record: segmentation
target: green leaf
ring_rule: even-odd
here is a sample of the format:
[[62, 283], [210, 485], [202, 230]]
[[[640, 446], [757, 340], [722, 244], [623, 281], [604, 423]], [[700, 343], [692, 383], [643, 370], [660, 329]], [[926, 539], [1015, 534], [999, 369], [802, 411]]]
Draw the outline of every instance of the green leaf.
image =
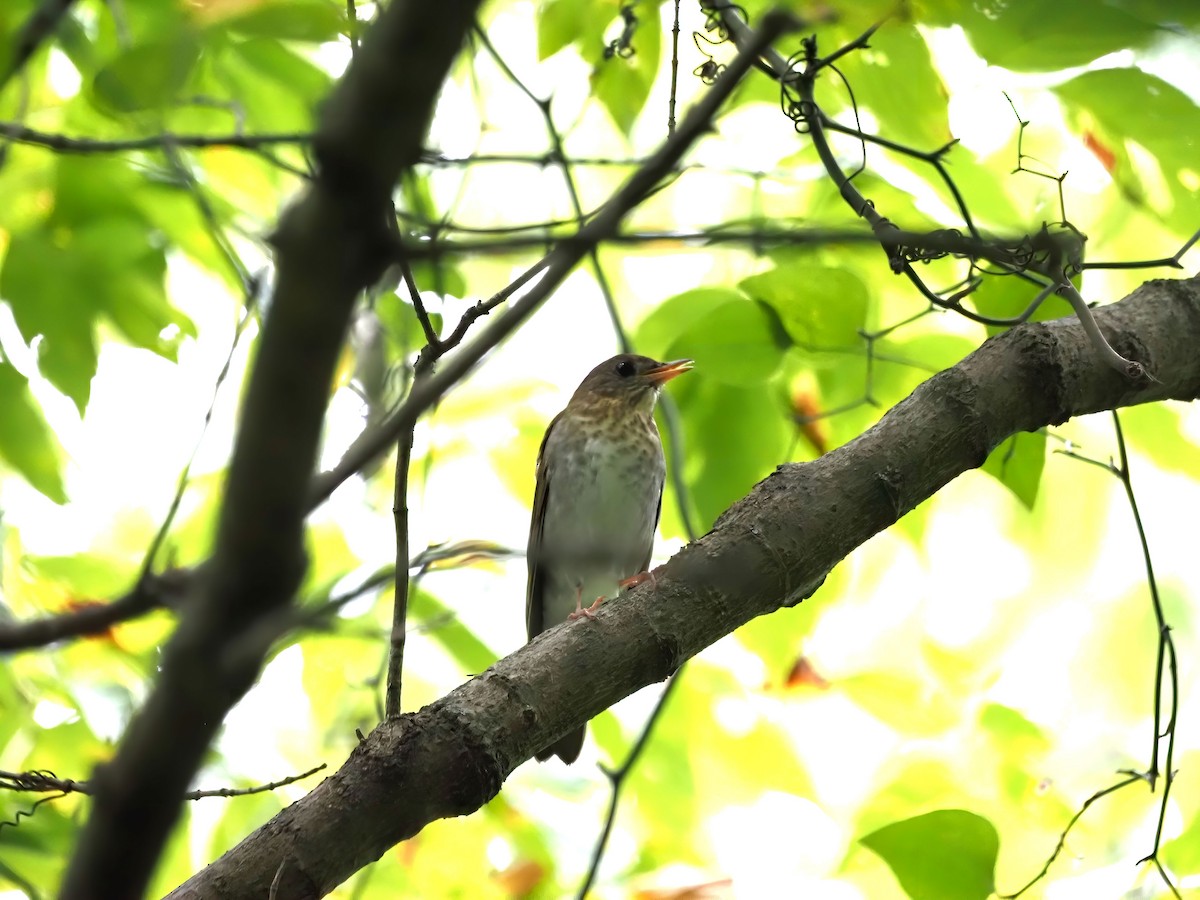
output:
[[958, 25], [962, 27], [976, 52], [991, 64], [1014, 70], [1043, 72], [1084, 65], [1105, 54], [1146, 45], [1164, 32], [1161, 28], [1139, 11], [1134, 13], [1116, 3], [1087, 0], [1057, 0], [1053, 3], [1030, 0], [995, 0], [966, 4], [953, 0], [942, 0], [931, 5], [929, 24]]
[[184, 335], [196, 336], [195, 325], [171, 305], [165, 290], [166, 260], [163, 250], [143, 222], [126, 218], [113, 218], [80, 228], [75, 235], [73, 250], [83, 265], [96, 276], [95, 295], [110, 320], [131, 344], [154, 352], [174, 361], [178, 344]]
[[731, 302], [744, 301], [744, 296], [733, 288], [714, 287], [690, 290], [661, 302], [638, 326], [635, 344], [641, 352], [657, 359], [667, 359], [671, 357], [671, 350], [682, 331], [720, 306]]
[[[603, 56], [603, 37], [597, 36], [595, 63], [592, 78], [592, 94], [602, 103], [622, 133], [628, 135], [645, 104], [658, 71], [661, 49], [660, 25], [657, 15], [657, 3], [646, 3], [637, 5], [636, 11], [640, 18], [630, 44], [633, 52], [630, 56], [615, 55], [609, 58]], [[585, 49], [584, 58], [591, 56]]]
[[[630, 786], [652, 791], [656, 802], [660, 802], [683, 822], [698, 822], [698, 808], [705, 796], [695, 776], [691, 726], [697, 721], [709, 721], [708, 708], [712, 695], [704, 689], [714, 677], [710, 667], [699, 659], [695, 665], [689, 665], [665, 706], [653, 734], [636, 766], [630, 773]], [[687, 829], [656, 828], [643, 831], [639, 852], [652, 866], [655, 859], [680, 861], [695, 850], [690, 846]]]
[[708, 377], [707, 372], [699, 368], [673, 386], [683, 420], [686, 452], [685, 474], [701, 528], [706, 528], [735, 501], [742, 497], [783, 460], [791, 432], [790, 421], [783, 400], [761, 386], [742, 387], [726, 384]]
[[737, 299], [718, 306], [681, 332], [672, 346], [672, 356], [688, 356], [695, 360], [697, 368], [709, 379], [736, 386], [760, 386], [775, 374], [783, 358], [784, 348], [774, 319], [767, 306], [745, 299]]
[[[1115, 153], [1111, 174], [1132, 202], [1145, 205], [1172, 226], [1190, 235], [1200, 214], [1200, 197], [1196, 189], [1196, 154], [1192, 136], [1200, 131], [1200, 108], [1190, 97], [1171, 84], [1136, 68], [1089, 71], [1055, 88], [1077, 131], [1108, 146]], [[1128, 151], [1133, 145], [1142, 149], [1137, 161]]]
[[995, 828], [989, 820], [965, 810], [939, 810], [888, 825], [862, 838], [860, 842], [882, 857], [908, 895], [915, 900], [985, 900], [994, 891], [994, 870], [999, 848], [999, 839]]
[[275, 39], [255, 39], [237, 43], [237, 54], [257, 73], [274, 81], [276, 86], [284, 89], [283, 96], [292, 102], [309, 103], [323, 99], [331, 83], [330, 75]]
[[900, 332], [901, 338], [893, 342], [890, 337], [877, 343], [881, 352], [892, 358], [903, 361], [914, 367], [919, 367], [923, 376], [948, 368], [958, 363], [977, 348], [979, 343], [961, 335], [941, 332], [920, 334], [907, 338]]
[[[461, 270], [458, 266], [439, 260], [435, 264], [422, 261], [416, 262], [411, 266], [414, 281], [420, 291], [433, 291], [439, 294], [455, 297], [465, 297], [467, 293], [467, 285]], [[408, 294], [406, 288], [403, 293]]]
[[1028, 761], [1049, 751], [1052, 747], [1052, 742], [1044, 731], [1019, 711], [1001, 704], [989, 703], [981, 711], [979, 717], [980, 727], [1004, 747], [1006, 758]]
[[890, 672], [865, 672], [840, 679], [837, 683], [838, 690], [857, 707], [871, 714], [904, 736], [933, 736], [947, 731], [961, 722], [961, 710], [943, 690], [931, 690], [927, 683], [915, 678], [906, 678]]
[[981, 468], [1008, 488], [1026, 508], [1032, 510], [1036, 500], [1045, 464], [1046, 446], [1046, 436], [1044, 432], [1023, 432], [1012, 436], [1000, 444], [989, 456]]
[[273, 0], [236, 17], [221, 21], [217, 27], [247, 35], [317, 43], [335, 40], [345, 27], [345, 7], [326, 0]]
[[[0, 667], [0, 709], [5, 710], [5, 715], [0, 718], [0, 747], [9, 748], [10, 742], [15, 735], [31, 726], [34, 704], [17, 683], [17, 677], [11, 666]], [[9, 622], [11, 613], [5, 601], [0, 599], [0, 622]]]
[[[941, 157], [947, 172], [956, 186], [976, 226], [990, 226], [1010, 231], [1016, 228], [1024, 228], [1032, 213], [1026, 206], [1019, 211], [1006, 189], [1015, 183], [1010, 173], [1012, 157], [1006, 155], [994, 164], [982, 163], [971, 153], [957, 144]], [[932, 189], [949, 209], [958, 212], [958, 201], [936, 170], [925, 161], [906, 156], [899, 159], [902, 165]], [[905, 205], [897, 209], [907, 220], [912, 212]], [[919, 202], [925, 202], [924, 198], [916, 197]]]
[[162, 107], [174, 99], [188, 79], [200, 53], [200, 42], [193, 33], [182, 31], [170, 37], [160, 38], [132, 46], [100, 69], [93, 80], [92, 87], [99, 107], [115, 113], [125, 113]]
[[246, 111], [247, 127], [265, 130], [305, 130], [312, 126], [314, 108], [327, 92], [330, 82], [328, 74], [273, 38], [253, 38], [233, 43], [214, 63], [214, 89], [236, 97]]
[[869, 108], [880, 123], [879, 131], [893, 141], [911, 145], [920, 150], [931, 151], [948, 143], [952, 137], [949, 123], [946, 89], [933, 65], [928, 46], [915, 25], [891, 20], [873, 35], [866, 50], [851, 54], [839, 64], [859, 103]]
[[740, 287], [750, 296], [769, 304], [778, 315], [785, 330], [796, 343], [807, 349], [825, 349], [857, 345], [861, 340], [859, 332], [865, 325], [868, 302], [868, 292], [865, 284], [849, 271], [803, 262], [786, 262], [773, 269], [742, 281]]
[[1182, 413], [1189, 407], [1173, 402], [1150, 403], [1120, 410], [1120, 416], [1124, 434], [1129, 445], [1138, 451], [1147, 455], [1159, 467], [1167, 471], [1189, 476], [1195, 475], [1197, 461], [1200, 457], [1200, 447], [1183, 433]]
[[[242, 282], [230, 265], [227, 258], [214, 243], [212, 231], [197, 204], [195, 195], [183, 184], [162, 182], [154, 184], [143, 179], [131, 197], [137, 215], [145, 220], [153, 233], [161, 234], [169, 243], [187, 255], [196, 263], [221, 279], [229, 289], [239, 294], [244, 290]], [[235, 221], [243, 215], [243, 211], [227, 201], [224, 196], [209, 192], [207, 196], [208, 206], [218, 223], [225, 228], [236, 227]]]
[[9, 302], [23, 337], [30, 342], [40, 335], [39, 368], [45, 377], [74, 401], [81, 414], [86, 407], [98, 357], [94, 326], [101, 313], [106, 316], [129, 342], [172, 360], [182, 336], [196, 334], [192, 321], [171, 306], [165, 291], [166, 260], [164, 251], [143, 221], [120, 216], [92, 221], [77, 227], [40, 228], [14, 235], [0, 275], [0, 292]]
[[13, 235], [0, 274], [0, 294], [9, 302], [19, 329], [27, 343], [41, 335], [38, 363], [41, 374], [74, 402], [82, 415], [90, 395], [90, 382], [96, 370], [98, 355], [92, 325], [97, 309], [94, 296], [87, 291], [89, 281], [81, 276], [79, 259], [69, 251], [70, 234], [62, 230], [52, 235], [41, 229]]
[[[78, 825], [71, 811], [78, 808], [77, 800], [67, 797], [39, 805], [32, 820], [18, 819], [16, 814], [19, 809], [26, 815], [31, 815], [31, 809], [37, 800], [36, 795], [6, 791], [0, 799], [0, 819], [9, 825], [4, 830], [4, 870], [13, 874], [15, 883], [43, 887], [57, 884], [61, 878], [63, 869], [61, 849], [75, 839]], [[30, 761], [49, 770], [64, 771], [41, 760], [36, 756], [31, 756]], [[48, 897], [55, 895], [52, 889], [45, 894], [32, 893], [31, 898]], [[20, 823], [20, 827], [12, 827], [13, 823]]]
[[127, 589], [136, 580], [137, 570], [136, 563], [127, 563], [99, 554], [86, 552], [64, 556], [26, 556], [22, 563], [40, 579], [60, 585], [72, 594], [83, 597], [99, 597], [114, 596]]
[[538, 13], [537, 36], [539, 61], [544, 60], [560, 50], [581, 39], [600, 41], [604, 27], [611, 19], [613, 10], [610, 5], [594, 0], [549, 0], [540, 5]]
[[[926, 213], [914, 203], [918, 190], [906, 190], [868, 171], [861, 172], [854, 180], [854, 184], [864, 197], [874, 205], [879, 213], [887, 217], [900, 227], [913, 230], [929, 230], [944, 227], [943, 223]], [[807, 207], [808, 217], [813, 221], [835, 223], [839, 226], [849, 222], [861, 224], [861, 220], [847, 205], [838, 188], [828, 178], [814, 184]], [[874, 271], [886, 263], [877, 247], [871, 249], [871, 261], [869, 271]], [[844, 247], [840, 250], [838, 262], [848, 253], [865, 259], [861, 250]], [[922, 172], [922, 180], [928, 184], [935, 183], [929, 172]], [[920, 192], [924, 200], [924, 193], [922, 188]]]
[[422, 590], [414, 590], [410, 596], [410, 617], [429, 628], [430, 636], [438, 642], [462, 668], [464, 672], [474, 675], [484, 671], [498, 659], [499, 655], [474, 634], [451, 610], [432, 595]]
[[53, 434], [46, 424], [29, 391], [26, 378], [5, 361], [0, 360], [0, 423], [0, 457], [39, 491], [57, 503], [65, 503], [67, 498], [63, 481], [61, 452]]
[[52, 226], [75, 226], [120, 215], [137, 215], [143, 190], [148, 186], [145, 170], [136, 170], [127, 160], [116, 157], [92, 156], [60, 156], [55, 163], [53, 188], [54, 202], [49, 221]]
[[[784, 684], [792, 667], [800, 656], [806, 636], [811, 632], [825, 606], [819, 602], [805, 601], [793, 607], [780, 609], [771, 615], [757, 617], [739, 628], [735, 633], [738, 642], [761, 659], [768, 671], [767, 685], [774, 687]], [[837, 596], [836, 586], [845, 580], [844, 567], [835, 567], [820, 588], [830, 596]]]
[[[1173, 871], [1184, 873], [1200, 872], [1200, 810], [1198, 810], [1177, 837], [1165, 843], [1162, 848], [1162, 859]], [[1188, 755], [1188, 761], [1195, 763], [1198, 755], [1194, 751]], [[1186, 770], [1181, 767], [1179, 771], [1189, 771], [1194, 775], [1196, 768]], [[1193, 778], [1192, 788], [1194, 789], [1195, 783]]]
[[[1013, 319], [1022, 316], [1041, 290], [1038, 286], [1014, 277], [993, 276], [985, 278], [983, 282], [969, 297], [969, 302], [980, 315], [999, 320]], [[1044, 321], [1070, 315], [1072, 311], [1067, 301], [1054, 294], [1045, 298], [1026, 321]], [[1012, 325], [987, 325], [988, 334], [997, 334], [1009, 329]]]
[[[208, 854], [211, 858], [215, 858], [228, 850], [253, 830], [269, 820], [283, 808], [283, 802], [272, 792], [261, 792], [256, 794], [238, 798], [232, 802], [225, 803], [216, 827], [212, 829]], [[249, 782], [242, 787], [253, 787]]]

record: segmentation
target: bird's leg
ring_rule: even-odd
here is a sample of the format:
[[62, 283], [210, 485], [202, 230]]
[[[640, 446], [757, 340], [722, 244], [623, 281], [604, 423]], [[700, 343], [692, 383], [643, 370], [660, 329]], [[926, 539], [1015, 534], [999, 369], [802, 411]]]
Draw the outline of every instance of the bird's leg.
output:
[[618, 587], [623, 590], [627, 589], [631, 589], [647, 581], [651, 583], [652, 588], [656, 586], [656, 576], [650, 571], [643, 571], [627, 578], [618, 581]]
[[582, 589], [582, 583], [577, 585], [577, 599], [575, 611], [568, 615], [568, 621], [573, 621], [580, 618], [594, 619], [596, 610], [601, 602], [604, 598], [597, 598], [593, 604], [587, 608], [583, 608], [581, 603]]

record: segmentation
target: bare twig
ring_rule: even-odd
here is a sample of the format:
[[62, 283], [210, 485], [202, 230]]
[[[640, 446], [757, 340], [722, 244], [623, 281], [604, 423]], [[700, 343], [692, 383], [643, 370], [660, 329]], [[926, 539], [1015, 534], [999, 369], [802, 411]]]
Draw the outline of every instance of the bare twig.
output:
[[[1118, 451], [1118, 462], [1098, 460], [1082, 454], [1069, 445], [1057, 452], [1076, 460], [1101, 468], [1120, 480], [1133, 518], [1143, 559], [1149, 593], [1157, 627], [1157, 646], [1153, 706], [1152, 747], [1149, 766], [1145, 772], [1127, 772], [1127, 778], [1089, 797], [1068, 823], [1055, 848], [1039, 872], [1016, 893], [1004, 896], [1006, 900], [1018, 897], [1043, 878], [1063, 848], [1068, 833], [1090, 805], [1107, 794], [1140, 781], [1146, 782], [1153, 793], [1156, 787], [1159, 775], [1163, 775], [1164, 785], [1152, 850], [1139, 863], [1152, 862], [1170, 892], [1177, 897], [1181, 895], [1163, 866], [1159, 856], [1169, 796], [1175, 775], [1173, 760], [1178, 714], [1178, 674], [1176, 652], [1170, 626], [1167, 622], [1152, 562], [1148, 540], [1133, 487], [1127, 450], [1118, 412], [1114, 408], [1111, 412]], [[1166, 728], [1162, 727], [1164, 704], [1164, 684], [1171, 689]], [[1161, 747], [1166, 739], [1165, 754]], [[1164, 763], [1160, 769], [1160, 754]]]
[[[574, 211], [577, 227], [582, 228], [585, 222], [585, 215], [573, 170], [573, 163], [566, 155], [562, 136], [554, 122], [549, 101], [538, 97], [520, 79], [497, 51], [483, 29], [476, 25], [475, 35], [504, 74], [537, 108], [542, 117], [552, 148], [547, 157], [560, 167], [566, 189]], [[621, 352], [631, 352], [632, 346], [621, 320], [611, 286], [600, 262], [596, 243], [588, 248], [587, 253], [596, 281], [604, 300]]]
[[593, 850], [588, 870], [576, 893], [577, 900], [584, 900], [593, 885], [613, 827], [623, 785], [648, 743], [657, 721], [683, 673], [685, 667], [681, 666], [667, 683], [638, 737], [622, 765], [617, 770], [603, 770], [611, 785], [611, 795], [602, 830]]
[[[59, 792], [61, 797], [71, 793], [90, 795], [94, 792], [90, 782], [59, 778], [46, 770], [19, 772], [0, 771], [0, 789], [18, 792]], [[247, 788], [223, 788], [191, 791], [184, 794], [184, 799], [191, 801], [216, 797], [225, 798], [245, 796], [267, 792], [305, 779], [326, 768], [324, 763], [304, 772], [272, 782]]]
[[407, 628], [406, 621], [410, 586], [409, 557], [409, 529], [408, 484], [413, 441], [413, 427], [403, 431], [398, 443], [395, 471], [394, 505], [393, 510], [396, 539], [396, 556], [392, 626], [390, 635], [386, 682], [385, 714], [388, 719], [400, 716], [403, 660]]
[[672, 25], [672, 38], [671, 75], [668, 105], [667, 130], [668, 136], [674, 132], [676, 121], [676, 112], [678, 77], [679, 49], [680, 21], [680, 12], [681, 0], [674, 0], [674, 9]]
[[0, 136], [17, 143], [39, 146], [60, 153], [115, 153], [139, 150], [160, 150], [169, 144], [177, 147], [198, 149], [220, 147], [230, 147], [251, 150], [278, 144], [308, 144], [314, 135], [306, 132], [271, 133], [255, 134], [190, 135], [163, 133], [143, 137], [111, 140], [72, 137], [39, 131], [14, 122], [0, 122]]
[[1086, 799], [1069, 821], [1061, 833], [1054, 849], [1045, 862], [1043, 868], [1027, 883], [1011, 894], [998, 894], [1003, 900], [1015, 900], [1044, 878], [1053, 863], [1063, 851], [1068, 835], [1077, 823], [1092, 805], [1110, 794], [1143, 780], [1143, 776], [1134, 773], [1113, 784], [1094, 793]]

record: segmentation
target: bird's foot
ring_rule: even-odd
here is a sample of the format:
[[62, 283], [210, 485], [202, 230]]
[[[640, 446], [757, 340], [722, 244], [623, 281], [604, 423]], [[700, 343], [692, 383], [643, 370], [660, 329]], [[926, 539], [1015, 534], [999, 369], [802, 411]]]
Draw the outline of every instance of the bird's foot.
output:
[[576, 610], [568, 615], [568, 620], [573, 621], [580, 618], [594, 619], [597, 610], [605, 598], [599, 596], [589, 607], [583, 608], [580, 600], [577, 599], [577, 605]]
[[618, 587], [623, 590], [631, 589], [647, 581], [650, 581], [652, 587], [656, 587], [656, 576], [651, 571], [643, 571], [627, 578], [618, 581]]

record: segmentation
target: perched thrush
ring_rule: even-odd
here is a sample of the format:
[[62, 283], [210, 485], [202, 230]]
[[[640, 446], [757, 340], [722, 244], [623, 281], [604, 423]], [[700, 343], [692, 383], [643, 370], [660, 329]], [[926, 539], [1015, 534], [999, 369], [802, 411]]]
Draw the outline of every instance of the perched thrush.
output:
[[[691, 368], [691, 359], [660, 363], [645, 357], [622, 353], [595, 367], [578, 387], [565, 409], [552, 421], [541, 443], [528, 548], [527, 625], [529, 639], [569, 618], [590, 617], [595, 605], [637, 579], [648, 567], [661, 504], [666, 462], [652, 413], [661, 387], [669, 380]], [[578, 757], [586, 732], [582, 726], [536, 754], [539, 762], [555, 754], [568, 765]], [[582, 598], [596, 601], [585, 610]]]

